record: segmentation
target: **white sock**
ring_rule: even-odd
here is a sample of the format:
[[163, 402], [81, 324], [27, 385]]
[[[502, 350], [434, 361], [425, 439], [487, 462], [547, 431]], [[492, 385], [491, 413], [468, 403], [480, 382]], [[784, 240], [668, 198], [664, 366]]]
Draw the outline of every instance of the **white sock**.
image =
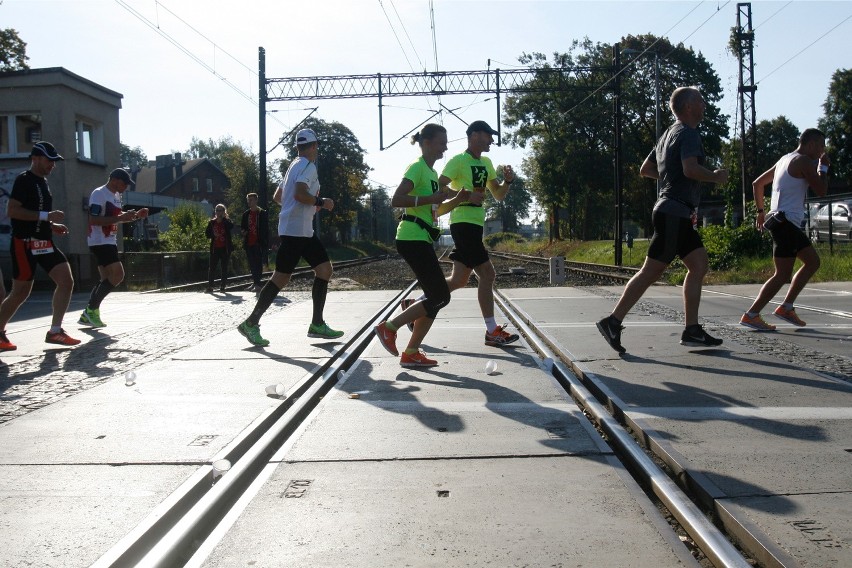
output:
[[488, 333], [493, 333], [496, 328], [497, 328], [496, 319], [493, 317], [486, 317], [484, 319]]
[[61, 332], [62, 329], [61, 326], [51, 326], [49, 332], [52, 333], [57, 333]]

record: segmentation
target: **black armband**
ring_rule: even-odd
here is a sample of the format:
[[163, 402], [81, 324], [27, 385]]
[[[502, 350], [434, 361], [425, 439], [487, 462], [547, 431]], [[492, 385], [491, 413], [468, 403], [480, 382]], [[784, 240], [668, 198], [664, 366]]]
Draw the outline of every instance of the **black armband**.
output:
[[318, 207], [323, 207], [324, 205], [324, 200], [325, 199], [318, 196], [316, 197], [315, 198], [315, 206]]

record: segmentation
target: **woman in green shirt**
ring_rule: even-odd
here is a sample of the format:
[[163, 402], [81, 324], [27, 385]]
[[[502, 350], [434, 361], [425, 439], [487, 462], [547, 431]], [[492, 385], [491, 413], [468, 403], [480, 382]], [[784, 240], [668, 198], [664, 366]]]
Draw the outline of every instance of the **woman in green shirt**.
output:
[[[442, 157], [447, 148], [447, 131], [442, 125], [428, 124], [412, 137], [412, 142], [420, 145], [422, 155], [408, 167], [391, 201], [393, 207], [405, 207], [405, 212], [397, 229], [396, 244], [397, 250], [413, 271], [424, 293], [422, 298], [408, 305], [399, 315], [376, 326], [375, 331], [382, 345], [393, 355], [399, 355], [396, 345], [396, 332], [403, 325], [414, 323], [412, 334], [407, 347], [401, 355], [400, 364], [404, 367], [429, 367], [437, 365], [437, 361], [427, 358], [420, 347], [439, 310], [450, 302], [450, 291], [433, 246], [441, 231], [436, 227], [438, 206], [446, 200], [448, 193], [447, 188], [439, 186], [437, 173], [433, 167], [435, 162]], [[446, 203], [442, 209], [450, 210], [470, 197], [469, 192], [461, 192]]]

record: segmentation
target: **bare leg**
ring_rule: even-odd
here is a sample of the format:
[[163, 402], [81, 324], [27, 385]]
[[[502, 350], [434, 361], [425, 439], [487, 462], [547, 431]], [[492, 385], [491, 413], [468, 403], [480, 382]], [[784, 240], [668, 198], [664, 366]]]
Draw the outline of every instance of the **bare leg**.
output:
[[747, 311], [758, 314], [788, 281], [789, 283], [795, 261], [795, 258], [780, 258], [774, 257], [775, 273], [764, 284], [761, 288], [758, 295], [751, 306]]
[[51, 279], [56, 283], [56, 287], [52, 301], [52, 327], [61, 327], [63, 319], [69, 304], [73, 290], [74, 282], [69, 263], [63, 263], [54, 267], [48, 274]]
[[703, 282], [708, 270], [708, 257], [705, 249], [702, 247], [693, 251], [686, 256], [683, 261], [688, 271], [683, 284], [683, 293], [685, 324], [687, 326], [698, 324], [698, 314], [702, 290]]
[[798, 252], [798, 258], [802, 261], [802, 265], [793, 278], [791, 285], [783, 302], [793, 304], [801, 291], [802, 291], [809, 280], [816, 272], [820, 266], [820, 260], [818, 254], [811, 245]]
[[613, 316], [620, 321], [624, 320], [630, 310], [638, 301], [649, 287], [659, 279], [668, 265], [660, 261], [646, 257], [645, 261], [640, 271], [635, 274], [626, 285], [624, 290], [612, 313]]
[[0, 330], [5, 330], [8, 323], [15, 314], [19, 308], [30, 295], [33, 285], [33, 281], [12, 280], [12, 290], [0, 306]]
[[478, 299], [483, 317], [490, 318], [494, 316], [494, 300], [493, 287], [496, 276], [495, 270], [490, 260], [472, 269], [477, 274], [478, 283]]

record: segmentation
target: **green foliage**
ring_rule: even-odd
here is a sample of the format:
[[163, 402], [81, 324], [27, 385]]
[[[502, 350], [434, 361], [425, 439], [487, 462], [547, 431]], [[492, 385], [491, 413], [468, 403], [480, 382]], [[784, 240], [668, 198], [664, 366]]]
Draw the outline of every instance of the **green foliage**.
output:
[[833, 74], [827, 97], [823, 105], [825, 116], [819, 120], [819, 128], [827, 135], [829, 147], [827, 151], [831, 159], [833, 175], [852, 185], [852, 69], [838, 70]]
[[[523, 163], [529, 189], [546, 211], [566, 209], [568, 218], [555, 227], [553, 237], [559, 240], [564, 221], [571, 238], [596, 239], [611, 236], [614, 218], [612, 178], [614, 152], [612, 130], [613, 90], [597, 88], [612, 78], [613, 45], [586, 40], [573, 42], [568, 52], [554, 54], [551, 62], [541, 53], [523, 54], [518, 60], [536, 71], [529, 85], [540, 90], [510, 95], [506, 100], [504, 122], [515, 129], [510, 141], [515, 145], [530, 149], [529, 158]], [[701, 128], [711, 170], [718, 163], [722, 140], [728, 136], [727, 119], [716, 105], [722, 96], [721, 81], [703, 55], [681, 44], [674, 46], [668, 40], [650, 35], [622, 37], [619, 48], [641, 52], [650, 47], [666, 57], [655, 58], [651, 50], [642, 57], [624, 55], [624, 70], [621, 75], [622, 149], [625, 219], [647, 228], [656, 193], [648, 181], [640, 178], [637, 170], [656, 142], [656, 95], [655, 64], [659, 62], [659, 80], [661, 129], [665, 129], [675, 121], [664, 103], [677, 86], [697, 84], [708, 104]], [[554, 73], [562, 68], [566, 73]]]
[[507, 232], [498, 232], [484, 237], [484, 242], [487, 247], [493, 248], [502, 243], [510, 242], [513, 243], [522, 243], [527, 240], [519, 234]]
[[165, 213], [171, 222], [168, 230], [160, 234], [160, 240], [163, 251], [200, 251], [209, 249], [209, 241], [205, 235], [205, 231], [209, 218], [203, 208], [193, 203], [183, 203]]
[[148, 159], [143, 149], [139, 146], [132, 148], [124, 143], [120, 143], [120, 156], [121, 166], [135, 170], [142, 167], [147, 166]]
[[[503, 230], [509, 232], [518, 232], [520, 228], [519, 220], [528, 216], [530, 207], [533, 199], [525, 186], [525, 180], [517, 175], [503, 201], [498, 201], [494, 199], [490, 192], [486, 192], [483, 205], [486, 210], [486, 219], [501, 219]], [[503, 184], [502, 171], [502, 164], [496, 167], [498, 174], [498, 182]]]
[[9, 71], [24, 70], [29, 69], [27, 62], [29, 58], [26, 54], [26, 43], [19, 36], [17, 30], [10, 28], [0, 29], [0, 72]]
[[753, 203], [751, 203], [745, 222], [738, 227], [734, 228], [726, 226], [712, 225], [698, 229], [707, 252], [711, 270], [735, 270], [743, 258], [750, 256], [758, 256], [762, 251], [771, 250], [771, 238], [767, 232], [761, 233], [754, 226], [755, 213]]

